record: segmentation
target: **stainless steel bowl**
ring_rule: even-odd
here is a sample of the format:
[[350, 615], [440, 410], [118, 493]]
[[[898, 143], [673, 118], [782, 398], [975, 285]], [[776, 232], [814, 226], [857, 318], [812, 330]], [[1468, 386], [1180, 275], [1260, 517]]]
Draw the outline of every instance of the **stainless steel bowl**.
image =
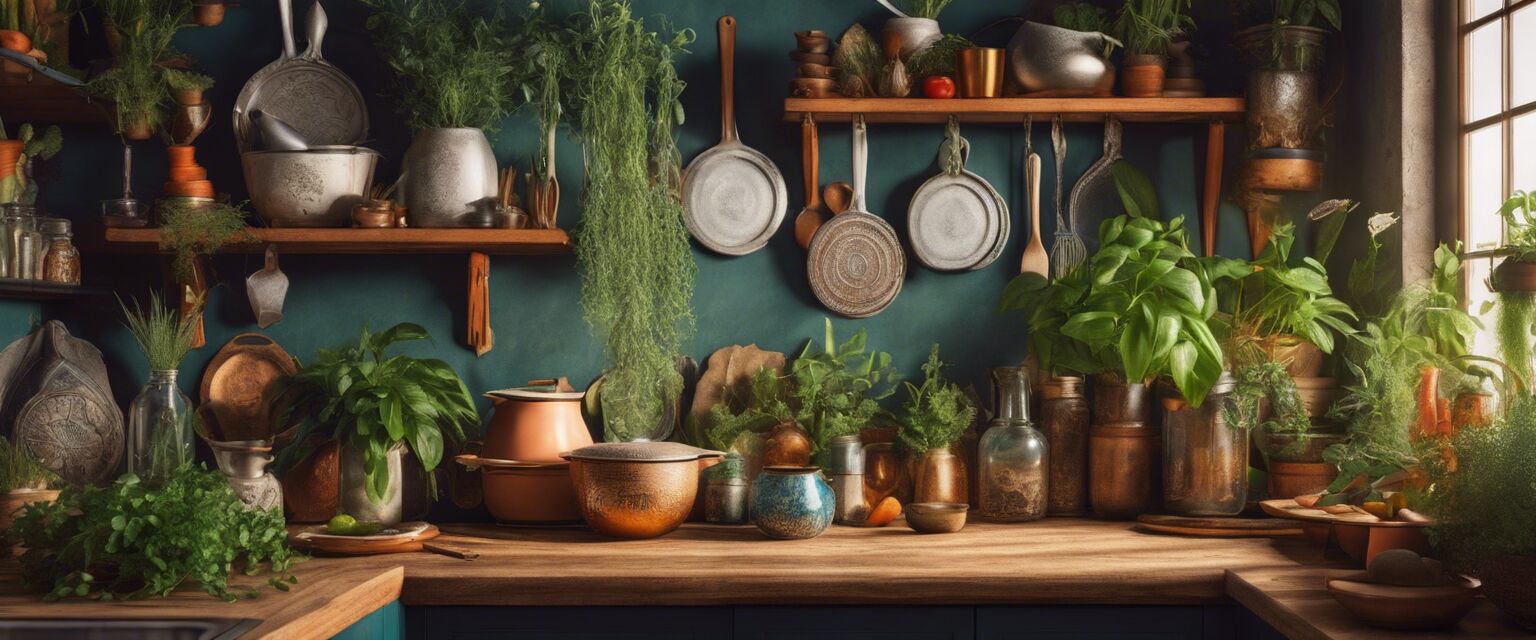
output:
[[241, 154], [246, 183], [255, 212], [271, 227], [337, 227], [349, 225], [351, 208], [365, 200], [379, 156], [378, 152], [362, 147], [323, 147], [300, 151], [252, 151]]

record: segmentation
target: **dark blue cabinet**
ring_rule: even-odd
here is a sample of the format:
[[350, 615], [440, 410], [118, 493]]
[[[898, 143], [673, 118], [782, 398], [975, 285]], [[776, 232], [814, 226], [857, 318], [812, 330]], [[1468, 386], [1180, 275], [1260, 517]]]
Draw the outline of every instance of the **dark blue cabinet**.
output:
[[692, 607], [418, 607], [407, 611], [407, 638], [437, 640], [732, 640], [733, 617], [731, 608]]
[[975, 609], [971, 607], [739, 607], [735, 609], [734, 640], [972, 640], [977, 637], [975, 631]]

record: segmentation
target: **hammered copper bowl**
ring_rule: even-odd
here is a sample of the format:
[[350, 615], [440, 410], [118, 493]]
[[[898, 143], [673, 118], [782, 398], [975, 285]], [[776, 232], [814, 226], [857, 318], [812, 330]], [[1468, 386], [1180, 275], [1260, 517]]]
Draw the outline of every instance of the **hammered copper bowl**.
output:
[[606, 536], [636, 539], [657, 537], [673, 531], [686, 520], [693, 506], [698, 490], [699, 458], [723, 456], [723, 454], [672, 442], [598, 443], [563, 455], [571, 464], [570, 473], [581, 515], [594, 530]]

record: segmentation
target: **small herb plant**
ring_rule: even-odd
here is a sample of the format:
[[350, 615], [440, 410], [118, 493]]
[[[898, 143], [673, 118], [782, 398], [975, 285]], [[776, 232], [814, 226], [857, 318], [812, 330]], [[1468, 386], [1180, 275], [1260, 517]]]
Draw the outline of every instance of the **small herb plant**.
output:
[[520, 45], [508, 35], [504, 17], [498, 10], [488, 14], [477, 12], [466, 0], [362, 0], [376, 12], [366, 21], [396, 78], [398, 104], [409, 126], [415, 130], [438, 128], [493, 128], [514, 106], [512, 88], [518, 83], [512, 78], [522, 67], [517, 64]]
[[1457, 464], [1455, 470], [1436, 479], [1426, 508], [1436, 521], [1429, 532], [1438, 556], [1455, 570], [1475, 571], [1505, 555], [1534, 555], [1536, 549], [1536, 486], [1531, 483], [1530, 470], [1536, 467], [1536, 398], [1523, 394], [1512, 399], [1509, 410], [1491, 426], [1460, 430], [1451, 441]]
[[150, 131], [163, 121], [169, 101], [168, 70], [161, 63], [177, 55], [171, 43], [175, 35], [185, 24], [191, 5], [184, 0], [99, 0], [97, 4], [100, 8], [108, 29], [115, 32], [117, 45], [111, 67], [87, 82], [84, 90], [89, 94], [112, 102], [116, 109], [115, 127], [119, 135], [134, 130]]
[[907, 449], [915, 453], [922, 453], [930, 450], [948, 448], [960, 439], [975, 417], [976, 409], [960, 386], [945, 379], [943, 375], [944, 364], [939, 358], [939, 345], [934, 345], [926, 362], [923, 366], [924, 378], [921, 386], [905, 383], [907, 399], [903, 406], [904, 412], [898, 432], [899, 439]]
[[173, 267], [179, 282], [190, 282], [195, 278], [196, 260], [198, 256], [210, 256], [229, 243], [252, 239], [246, 220], [247, 214], [243, 205], [219, 201], [203, 204], [186, 204], [173, 200], [170, 204], [161, 204], [159, 214], [161, 231], [160, 248], [174, 252]]
[[0, 437], [0, 491], [45, 489], [59, 482], [59, 478], [51, 471], [42, 465], [24, 445], [14, 443], [8, 438]]
[[[1081, 32], [1108, 34], [1113, 30], [1113, 24], [1106, 10], [1089, 2], [1068, 2], [1057, 6], [1053, 11], [1052, 19], [1055, 26]], [[1105, 34], [1103, 56], [1107, 60], [1117, 46], [1121, 46], [1120, 41]]]
[[1536, 192], [1517, 191], [1500, 206], [1499, 214], [1505, 223], [1506, 239], [1501, 251], [1514, 259], [1525, 261], [1536, 261]]
[[123, 314], [125, 324], [152, 371], [176, 371], [191, 350], [196, 323], [164, 304], [157, 293], [151, 291], [149, 305], [145, 309], [135, 300], [131, 308], [119, 299], [119, 305]]
[[954, 0], [909, 0], [906, 14], [911, 17], [920, 18], [937, 19], [941, 12]]
[[786, 381], [773, 369], [761, 366], [746, 382], [745, 388], [735, 387], [726, 389], [726, 398], [711, 408], [707, 430], [710, 443], [718, 450], [729, 450], [740, 435], [745, 432], [761, 432], [783, 422], [794, 420], [794, 413], [789, 404], [790, 394]]
[[945, 34], [932, 44], [913, 53], [905, 63], [910, 77], [916, 79], [920, 79], [936, 76], [954, 76], [956, 61], [960, 50], [976, 46], [972, 41], [958, 34]]
[[[1284, 366], [1269, 359], [1263, 358], [1235, 367], [1233, 373], [1235, 383], [1222, 408], [1223, 420], [1231, 427], [1245, 429], [1260, 428], [1271, 434], [1299, 435], [1310, 431], [1311, 423], [1294, 380]], [[1297, 438], [1288, 448], [1279, 452], [1267, 451], [1263, 453], [1298, 453], [1306, 444]], [[1259, 423], [1260, 403], [1267, 401], [1269, 408], [1269, 420]]]
[[794, 360], [790, 370], [794, 383], [793, 395], [798, 423], [811, 435], [814, 455], [820, 455], [833, 437], [856, 434], [884, 412], [878, 403], [894, 394], [899, 378], [888, 353], [867, 350], [867, 334], [862, 330], [841, 344], [835, 342], [831, 320], [826, 320], [823, 348], [817, 349], [813, 339]]
[[255, 587], [231, 589], [228, 578], [237, 564], [247, 576], [269, 573], [267, 584], [283, 592], [297, 579], [287, 571], [295, 556], [286, 543], [287, 534], [281, 510], [261, 511], [247, 509], [221, 474], [197, 465], [186, 465], [174, 472], [163, 486], [149, 487], [132, 474], [124, 475], [107, 487], [66, 487], [54, 503], [30, 503], [18, 513], [12, 533], [27, 549], [20, 559], [22, 584], [45, 593], [46, 600], [80, 597], [110, 600], [166, 596], [183, 584], [194, 583], [209, 595], [229, 601], [258, 595]]
[[1143, 55], [1166, 56], [1169, 45], [1176, 39], [1194, 28], [1194, 20], [1186, 13], [1191, 7], [1191, 0], [1126, 0], [1114, 25], [1116, 33], [1124, 43], [1127, 55]]
[[[430, 338], [425, 329], [416, 324], [402, 323], [376, 334], [364, 327], [357, 345], [340, 349], [322, 349], [313, 363], [301, 369], [289, 382], [276, 416], [278, 429], [295, 423], [299, 426], [295, 442], [309, 442], [309, 435], [326, 430], [342, 445], [363, 451], [367, 494], [374, 501], [382, 500], [390, 484], [387, 453], [394, 447], [406, 445], [429, 473], [441, 462], [448, 441], [464, 441], [466, 429], [474, 429], [480, 421], [466, 386], [447, 363], [434, 359], [419, 359], [401, 355], [386, 356], [387, 349], [399, 343]], [[283, 469], [309, 453], [295, 446], [284, 449]]]
[[1088, 269], [1075, 269], [1052, 280], [1035, 273], [1023, 273], [1011, 280], [1004, 290], [997, 310], [1026, 312], [1029, 352], [1035, 355], [1043, 370], [1059, 375], [1090, 375], [1102, 372], [1108, 363], [1096, 356], [1092, 345], [1063, 333], [1063, 326], [1077, 314], [1087, 310], [1085, 305], [1092, 283]]
[[[14, 173], [0, 180], [0, 204], [13, 203], [32, 204], [36, 202], [39, 189], [35, 182], [31, 181], [27, 167], [34, 160], [48, 161], [62, 149], [62, 134], [59, 126], [51, 126], [44, 130], [42, 135], [36, 135], [32, 125], [23, 123], [18, 129], [17, 139], [23, 141], [23, 149]], [[3, 120], [0, 119], [0, 140], [8, 140]]]
[[172, 91], [194, 91], [201, 92], [210, 89], [214, 84], [214, 80], [207, 75], [191, 71], [178, 69], [166, 69], [166, 76], [167, 82]]
[[1333, 296], [1323, 262], [1311, 257], [1303, 257], [1298, 261], [1292, 259], [1291, 250], [1294, 239], [1294, 225], [1286, 223], [1274, 227], [1269, 244], [1253, 263], [1255, 268], [1238, 282], [1239, 292], [1234, 324], [1249, 338], [1261, 341], [1283, 335], [1293, 335], [1306, 339], [1325, 353], [1333, 353], [1336, 335], [1347, 335], [1354, 330], [1350, 322], [1358, 318], [1348, 305]]

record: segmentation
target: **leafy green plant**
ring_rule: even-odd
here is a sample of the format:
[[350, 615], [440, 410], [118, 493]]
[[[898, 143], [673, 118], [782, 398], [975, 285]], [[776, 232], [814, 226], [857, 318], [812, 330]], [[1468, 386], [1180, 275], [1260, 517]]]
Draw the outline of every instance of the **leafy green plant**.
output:
[[790, 392], [785, 379], [772, 369], [761, 366], [746, 382], [743, 388], [733, 387], [726, 390], [725, 398], [711, 409], [706, 431], [710, 442], [717, 450], [729, 450], [740, 435], [746, 431], [761, 432], [783, 422], [794, 420], [794, 413], [789, 404]]
[[945, 379], [943, 375], [944, 364], [939, 358], [939, 346], [935, 343], [923, 368], [924, 378], [921, 386], [906, 383], [907, 399], [903, 406], [904, 412], [898, 432], [899, 439], [908, 450], [917, 453], [949, 447], [960, 439], [976, 415], [976, 409], [967, 395], [960, 386]]
[[1428, 494], [1426, 509], [1436, 520], [1429, 533], [1438, 555], [1454, 570], [1475, 571], [1504, 555], [1536, 555], [1536, 488], [1530, 480], [1530, 470], [1536, 467], [1536, 398], [1522, 394], [1511, 399], [1508, 411], [1489, 426], [1460, 430], [1450, 444], [1458, 462], [1454, 471], [1434, 479], [1434, 488]]
[[1191, 0], [1126, 0], [1114, 25], [1116, 35], [1123, 41], [1127, 55], [1147, 55], [1164, 56], [1173, 40], [1194, 29], [1194, 20], [1186, 13], [1191, 7]]
[[173, 268], [180, 282], [190, 282], [195, 278], [196, 260], [198, 256], [211, 256], [224, 246], [233, 242], [253, 240], [246, 222], [247, 215], [243, 204], [231, 204], [225, 201], [191, 204], [176, 199], [161, 204], [159, 212], [161, 232], [160, 248], [173, 252]]
[[514, 75], [512, 79], [518, 83], [517, 89], [528, 103], [537, 107], [542, 142], [529, 169], [536, 182], [545, 182], [555, 173], [554, 160], [557, 129], [567, 107], [563, 102], [565, 88], [573, 81], [571, 77], [572, 58], [581, 53], [573, 50], [568, 31], [548, 17], [546, 6], [541, 3], [535, 3], [523, 23], [520, 39], [526, 48], [526, 59], [531, 66], [528, 73]]
[[690, 303], [697, 269], [682, 216], [680, 163], [674, 127], [683, 121], [679, 97], [683, 88], [672, 59], [694, 38], [690, 30], [679, 31], [663, 37], [633, 15], [627, 1], [591, 0], [586, 11], [575, 14], [567, 22], [572, 50], [580, 53], [569, 61], [571, 83], [566, 93], [578, 137], [585, 147], [586, 177], [582, 197], [582, 219], [575, 233], [575, 252], [582, 271], [582, 305], [587, 321], [605, 341], [605, 352], [611, 364], [604, 390], [604, 419], [608, 438], [626, 440], [648, 432], [683, 387], [673, 361], [684, 337], [694, 329]]
[[1354, 330], [1350, 322], [1358, 318], [1347, 304], [1334, 297], [1323, 262], [1311, 257], [1303, 257], [1298, 261], [1292, 259], [1291, 250], [1294, 239], [1294, 225], [1286, 223], [1274, 227], [1269, 244], [1253, 263], [1255, 268], [1238, 282], [1239, 292], [1234, 324], [1249, 337], [1260, 340], [1283, 335], [1296, 335], [1312, 343], [1325, 353], [1332, 353], [1335, 345], [1334, 334], [1347, 335]]
[[955, 74], [957, 56], [960, 50], [976, 46], [972, 41], [958, 34], [945, 34], [932, 44], [913, 53], [906, 62], [906, 68], [911, 78], [920, 79], [936, 76], [951, 76]]
[[[294, 442], [310, 442], [310, 435], [325, 430], [342, 445], [363, 451], [367, 496], [376, 502], [382, 499], [390, 484], [387, 452], [397, 446], [406, 445], [429, 473], [441, 462], [447, 443], [464, 441], [466, 429], [474, 429], [480, 421], [466, 386], [447, 363], [436, 359], [419, 359], [402, 355], [386, 356], [387, 349], [399, 343], [431, 338], [421, 325], [401, 323], [382, 332], [372, 334], [365, 326], [356, 345], [338, 349], [321, 349], [315, 360], [297, 373], [285, 388], [275, 427], [299, 426]], [[286, 468], [310, 452], [298, 447], [285, 448], [280, 466]]]
[[60, 482], [59, 478], [51, 471], [42, 465], [24, 445], [14, 444], [10, 438], [0, 437], [0, 492], [7, 491], [33, 489], [45, 489]]
[[1336, 31], [1342, 30], [1342, 10], [1338, 0], [1240, 0], [1236, 12], [1250, 23], [1267, 23], [1272, 27], [1266, 47], [1248, 53], [1265, 69], [1282, 69], [1293, 66], [1296, 70], [1309, 70], [1318, 68], [1323, 60], [1324, 48], [1308, 41], [1287, 39], [1282, 27], [1307, 27], [1330, 28]]
[[1004, 290], [998, 307], [999, 311], [1025, 311], [1028, 330], [1029, 352], [1035, 355], [1043, 370], [1060, 375], [1089, 375], [1103, 372], [1107, 364], [1096, 355], [1092, 346], [1063, 332], [1062, 328], [1072, 317], [1086, 309], [1085, 305], [1091, 285], [1090, 272], [1086, 269], [1077, 269], [1060, 275], [1053, 280], [1036, 273], [1023, 273], [1011, 280]]
[[366, 21], [396, 78], [395, 90], [401, 111], [411, 129], [454, 128], [490, 129], [499, 123], [514, 106], [512, 88], [518, 84], [513, 78], [526, 67], [517, 64], [521, 44], [510, 37], [499, 4], [490, 3], [490, 13], [477, 12], [467, 0], [362, 0], [376, 12]]
[[[0, 203], [11, 203], [34, 204], [38, 195], [38, 186], [30, 180], [28, 168], [31, 162], [38, 160], [48, 161], [62, 149], [62, 134], [59, 126], [49, 126], [41, 136], [36, 135], [32, 125], [24, 123], [18, 129], [17, 139], [23, 141], [23, 149], [13, 174], [0, 180]], [[0, 140], [7, 140], [4, 122], [0, 119]]]
[[1506, 239], [1500, 251], [1516, 260], [1536, 261], [1536, 192], [1515, 191], [1513, 195], [1500, 206], [1499, 213], [1504, 222]]
[[791, 365], [791, 376], [795, 382], [792, 395], [798, 423], [812, 437], [814, 455], [822, 455], [833, 437], [856, 434], [875, 419], [885, 417], [879, 402], [894, 394], [899, 378], [888, 353], [867, 350], [867, 334], [863, 329], [842, 344], [835, 343], [832, 323], [829, 319], [825, 321], [825, 338], [822, 348], [816, 350], [814, 340], [810, 341]]
[[116, 42], [112, 67], [87, 82], [84, 88], [87, 94], [113, 102], [116, 109], [115, 130], [120, 134], [139, 128], [153, 129], [163, 121], [169, 101], [167, 69], [161, 64], [177, 54], [171, 44], [176, 32], [185, 26], [190, 4], [184, 0], [97, 0], [110, 34], [109, 41]]
[[258, 595], [255, 587], [231, 590], [228, 580], [237, 563], [248, 576], [269, 572], [268, 585], [285, 592], [297, 579], [287, 571], [295, 556], [286, 543], [287, 534], [281, 510], [261, 511], [247, 509], [222, 475], [197, 465], [186, 465], [176, 471], [162, 487], [148, 487], [132, 474], [124, 475], [107, 487], [66, 487], [54, 503], [32, 503], [21, 509], [12, 532], [27, 549], [21, 557], [21, 580], [26, 587], [46, 592], [47, 601], [79, 596], [108, 600], [165, 596], [187, 582], [195, 583], [207, 594], [229, 601]]
[[136, 299], [131, 308], [119, 298], [119, 304], [124, 317], [124, 323], [147, 362], [152, 371], [176, 371], [191, 350], [196, 324], [190, 317], [184, 318], [179, 312], [163, 304], [158, 294], [152, 291], [147, 309], [142, 307]]
[[906, 12], [908, 16], [916, 18], [922, 18], [937, 19], [941, 12], [954, 0], [907, 0], [908, 7]]
[[[1311, 423], [1294, 380], [1289, 374], [1285, 366], [1264, 357], [1254, 361], [1236, 366], [1232, 372], [1236, 382], [1221, 408], [1224, 420], [1230, 427], [1242, 429], [1258, 428], [1272, 434], [1300, 435], [1310, 431]], [[1298, 437], [1281, 453], [1297, 453], [1306, 446]], [[1261, 423], [1259, 419], [1261, 402], [1268, 402], [1270, 418]]]
[[1407, 317], [1413, 300], [1407, 295], [1398, 296], [1391, 313], [1379, 320], [1367, 322], [1359, 332], [1350, 337], [1357, 347], [1346, 351], [1346, 362], [1353, 382], [1345, 386], [1345, 395], [1330, 411], [1330, 417], [1346, 423], [1346, 442], [1330, 446], [1324, 453], [1324, 460], [1338, 465], [1341, 472], [1329, 490], [1336, 493], [1358, 475], [1378, 478], [1411, 466], [1417, 462], [1410, 434], [1419, 410], [1415, 394], [1423, 365], [1434, 362], [1431, 342], [1427, 337], [1410, 332]]
[[175, 91], [206, 91], [214, 85], [214, 80], [207, 75], [183, 69], [166, 69], [166, 78], [168, 86]]
[[[1052, 18], [1055, 26], [1082, 32], [1109, 34], [1113, 29], [1113, 24], [1106, 10], [1089, 2], [1068, 2], [1057, 6], [1053, 11]], [[1107, 60], [1117, 46], [1121, 46], [1121, 42], [1105, 34], [1103, 56]]]
[[1155, 187], [1147, 176], [1127, 160], [1121, 159], [1111, 165], [1111, 171], [1120, 199], [1128, 215], [1134, 218], [1161, 219], [1161, 211]]

